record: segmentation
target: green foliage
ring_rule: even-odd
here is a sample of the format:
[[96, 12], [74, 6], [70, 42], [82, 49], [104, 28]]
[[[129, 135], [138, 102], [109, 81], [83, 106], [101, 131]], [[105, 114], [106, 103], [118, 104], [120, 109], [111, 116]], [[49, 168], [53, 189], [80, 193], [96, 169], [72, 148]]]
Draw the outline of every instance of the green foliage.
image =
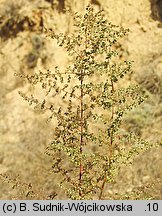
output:
[[[53, 159], [52, 171], [60, 176], [60, 187], [64, 189], [68, 198], [73, 199], [103, 199], [108, 196], [105, 189], [107, 183], [113, 182], [121, 166], [131, 163], [134, 157], [153, 146], [139, 138], [136, 138], [134, 134], [122, 135], [121, 130], [121, 124], [124, 115], [135, 107], [141, 104], [145, 99], [142, 89], [138, 85], [125, 86], [123, 79], [126, 79], [126, 75], [132, 73], [132, 61], [120, 61], [116, 48], [117, 41], [126, 35], [128, 30], [110, 23], [104, 17], [103, 10], [94, 14], [93, 7], [87, 6], [85, 15], [82, 17], [75, 13], [74, 20], [74, 32], [69, 36], [61, 34], [57, 34], [52, 30], [48, 32], [48, 36], [57, 40], [58, 45], [63, 47], [72, 58], [73, 64], [69, 65], [64, 72], [60, 71], [58, 66], [55, 67], [55, 71], [40, 72], [32, 75], [27, 75], [23, 74], [19, 75], [33, 85], [40, 85], [45, 93], [45, 98], [41, 101], [33, 96], [27, 96], [20, 91], [20, 95], [27, 101], [36, 108], [42, 110], [51, 112], [49, 119], [53, 119], [58, 122], [54, 132], [54, 137], [46, 151]], [[61, 98], [62, 103], [60, 106], [57, 98]]]

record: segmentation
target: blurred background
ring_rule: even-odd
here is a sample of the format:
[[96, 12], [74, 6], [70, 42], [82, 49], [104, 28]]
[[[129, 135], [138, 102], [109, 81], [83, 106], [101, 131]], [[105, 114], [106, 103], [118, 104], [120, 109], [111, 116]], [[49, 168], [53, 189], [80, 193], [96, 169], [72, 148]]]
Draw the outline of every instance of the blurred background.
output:
[[[62, 32], [68, 35], [71, 31], [72, 25], [71, 17], [65, 12], [65, 8], [68, 8], [75, 12], [83, 13], [87, 4], [90, 3], [94, 6], [95, 10], [104, 9], [107, 19], [114, 24], [122, 26], [130, 29], [129, 35], [122, 39], [118, 46], [120, 58], [134, 60], [133, 68], [134, 73], [131, 78], [140, 84], [147, 92], [149, 99], [141, 106], [135, 109], [125, 117], [124, 124], [127, 131], [132, 131], [143, 138], [152, 142], [157, 142], [162, 140], [162, 0], [90, 0], [16, 0], [0, 0], [0, 173], [7, 174], [8, 178], [4, 181], [4, 177], [0, 178], [0, 199], [27, 199], [27, 192], [32, 186], [38, 195], [33, 198], [42, 199], [54, 198], [64, 199], [66, 198], [61, 190], [57, 187], [57, 177], [50, 172], [51, 163], [51, 159], [44, 154], [46, 148], [51, 139], [54, 128], [54, 123], [47, 123], [47, 117], [34, 110], [19, 96], [18, 91], [21, 90], [27, 93], [33, 91], [32, 87], [13, 74], [18, 73], [23, 73], [30, 74], [40, 71], [53, 70], [57, 64], [63, 68], [67, 66], [69, 61], [67, 55], [61, 48], [57, 47], [56, 42], [46, 37], [44, 33], [45, 29], [51, 28], [58, 32]], [[150, 150], [138, 156], [133, 165], [122, 168], [116, 182], [107, 189], [110, 194], [118, 193], [130, 193], [139, 188], [153, 183], [153, 187], [145, 190], [155, 199], [162, 199], [162, 184], [157, 181], [162, 179], [162, 147], [159, 148]], [[58, 196], [54, 197], [57, 192]]]

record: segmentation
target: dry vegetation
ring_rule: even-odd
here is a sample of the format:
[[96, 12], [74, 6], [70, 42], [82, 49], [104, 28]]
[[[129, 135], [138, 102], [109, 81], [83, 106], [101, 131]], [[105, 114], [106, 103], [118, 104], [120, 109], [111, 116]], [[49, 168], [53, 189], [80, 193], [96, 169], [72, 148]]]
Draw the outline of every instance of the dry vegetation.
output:
[[[66, 5], [63, 1], [31, 0], [25, 1], [21, 0], [15, 1], [7, 0], [9, 1], [0, 0], [0, 84], [1, 88], [0, 97], [0, 171], [1, 175], [0, 188], [0, 199], [66, 199], [65, 194], [57, 187], [58, 177], [52, 173], [51, 168], [52, 159], [43, 154], [53, 135], [55, 122], [46, 122], [47, 118], [46, 114], [42, 116], [38, 109], [33, 110], [18, 96], [18, 91], [22, 90], [27, 93], [35, 91], [41, 97], [40, 90], [35, 89], [20, 79], [14, 76], [15, 73], [23, 73], [32, 75], [35, 72], [48, 69], [53, 70], [55, 65], [59, 65], [63, 69], [72, 61], [63, 50], [57, 47], [55, 42], [46, 37], [45, 30], [52, 27], [57, 32], [71, 33], [72, 27], [72, 21], [70, 17], [64, 10], [65, 5], [83, 14], [85, 6], [89, 0], [79, 1], [65, 1]], [[134, 75], [129, 77], [127, 84], [131, 82], [138, 82], [147, 92], [149, 99], [142, 105], [134, 110], [125, 117], [123, 124], [124, 131], [133, 132], [145, 139], [151, 142], [161, 142], [162, 138], [162, 51], [161, 5], [161, 1], [155, 0], [139, 0], [138, 2], [134, 0], [118, 0], [116, 1], [110, 0], [108, 5], [107, 0], [100, 0], [96, 1], [91, 1], [95, 9], [103, 8], [109, 20], [116, 24], [130, 28], [130, 34], [120, 42], [118, 46], [121, 59], [129, 58], [134, 60]], [[121, 168], [119, 175], [115, 182], [106, 189], [112, 197], [117, 199], [125, 198], [125, 192], [128, 199], [131, 198], [138, 199], [150, 197], [153, 199], [162, 199], [162, 157], [162, 148], [150, 150], [140, 155], [131, 166]], [[61, 100], [56, 102], [61, 105]], [[123, 196], [117, 194], [123, 194]]]

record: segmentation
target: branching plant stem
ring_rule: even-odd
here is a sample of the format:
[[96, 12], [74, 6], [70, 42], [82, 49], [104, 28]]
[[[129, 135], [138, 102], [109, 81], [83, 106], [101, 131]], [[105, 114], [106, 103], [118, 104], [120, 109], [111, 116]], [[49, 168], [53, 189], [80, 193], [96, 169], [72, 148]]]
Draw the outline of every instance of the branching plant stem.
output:
[[[109, 153], [109, 163], [107, 167], [108, 167], [109, 170], [111, 165], [111, 160], [113, 153], [113, 148], [114, 134], [112, 131], [110, 137]], [[105, 171], [104, 179], [102, 184], [100, 193], [99, 198], [99, 200], [101, 200], [103, 195], [104, 190], [106, 182], [106, 177], [108, 170]], [[114, 105], [112, 105], [111, 112], [111, 122], [113, 122], [114, 118], [114, 112], [115, 114]], [[114, 84], [113, 80], [111, 78], [111, 89], [113, 95], [115, 91]]]
[[83, 71], [81, 71], [81, 89], [80, 94], [81, 92], [80, 97], [80, 110], [81, 108], [80, 115], [80, 119], [81, 117], [80, 122], [81, 133], [80, 138], [80, 166], [79, 181], [79, 196], [82, 197], [82, 192], [81, 187], [82, 183], [83, 167], [82, 161], [83, 145], [83, 125], [84, 121], [83, 110]]

